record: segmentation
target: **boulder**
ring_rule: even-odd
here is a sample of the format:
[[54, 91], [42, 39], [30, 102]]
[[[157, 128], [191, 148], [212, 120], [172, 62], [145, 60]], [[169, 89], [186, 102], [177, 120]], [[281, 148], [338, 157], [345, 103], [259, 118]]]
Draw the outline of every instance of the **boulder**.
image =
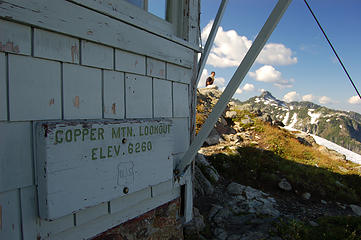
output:
[[225, 117], [228, 118], [233, 119], [237, 116], [237, 112], [235, 111], [228, 111], [225, 113]]
[[216, 169], [207, 161], [203, 154], [198, 153], [196, 156], [196, 164], [200, 169], [205, 177], [212, 183], [215, 183], [219, 181], [220, 176]]
[[199, 187], [204, 191], [205, 195], [212, 195], [214, 191], [214, 187], [213, 186], [210, 182], [204, 175], [198, 166], [195, 166], [195, 177], [197, 181], [195, 182], [200, 185], [196, 187]]
[[227, 186], [227, 190], [229, 194], [234, 195], [241, 195], [245, 189], [246, 187], [240, 184], [233, 182], [231, 183]]
[[241, 142], [243, 141], [242, 137], [238, 134], [222, 134], [222, 138], [226, 141], [229, 142], [238, 143], [236, 142]]
[[302, 194], [302, 198], [306, 200], [309, 200], [311, 198], [311, 194], [307, 192], [306, 192]]
[[231, 182], [227, 187], [227, 192], [234, 197], [226, 203], [228, 207], [234, 214], [247, 213], [261, 214], [268, 215], [276, 217], [280, 215], [279, 211], [273, 207], [276, 203], [275, 199], [272, 198], [267, 194], [259, 190], [253, 188], [249, 186], [245, 186], [237, 183]]
[[333, 159], [339, 161], [346, 161], [346, 156], [337, 152], [337, 151], [326, 148], [328, 147], [323, 146], [319, 146], [318, 149], [321, 152], [327, 155]]
[[316, 143], [313, 137], [305, 133], [301, 132], [297, 132], [293, 134], [295, 135], [295, 136], [300, 143], [307, 146], [311, 146], [316, 145]]
[[350, 207], [354, 213], [358, 216], [361, 216], [361, 207], [357, 205], [351, 204]]
[[193, 212], [193, 220], [188, 223], [184, 225], [183, 231], [185, 239], [190, 239], [195, 236], [201, 237], [199, 233], [205, 228], [205, 224], [203, 218], [204, 217], [200, 214], [198, 209], [194, 207]]
[[252, 119], [248, 118], [244, 118], [246, 119], [243, 119], [242, 118], [241, 123], [245, 125], [252, 124], [254, 123]]
[[193, 210], [193, 220], [192, 218], [193, 223], [198, 231], [198, 232], [203, 230], [205, 226], [204, 219], [202, 215], [200, 213], [198, 209], [194, 207]]
[[209, 146], [218, 144], [220, 141], [220, 136], [217, 131], [213, 128], [208, 137], [206, 138], [205, 143]]
[[216, 205], [213, 204], [212, 207], [208, 213], [208, 219], [211, 221], [216, 214], [217, 214], [219, 210], [223, 208], [222, 206]]
[[284, 178], [278, 183], [279, 188], [286, 191], [291, 191], [292, 189], [292, 187], [290, 183]]

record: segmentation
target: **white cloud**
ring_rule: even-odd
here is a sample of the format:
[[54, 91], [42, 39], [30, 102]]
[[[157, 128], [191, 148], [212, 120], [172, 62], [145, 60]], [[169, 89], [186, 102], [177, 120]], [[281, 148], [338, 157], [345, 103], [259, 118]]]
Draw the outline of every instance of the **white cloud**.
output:
[[265, 89], [262, 88], [260, 89], [257, 90], [262, 93], [266, 91]]
[[204, 68], [202, 73], [197, 87], [199, 88], [201, 87], [205, 87], [205, 84], [206, 80], [209, 75], [208, 70]]
[[255, 88], [253, 84], [246, 83], [242, 89], [245, 91], [254, 91]]
[[351, 105], [352, 104], [361, 104], [361, 100], [359, 96], [356, 95], [351, 97], [348, 99], [348, 101]]
[[[219, 27], [214, 43], [208, 58], [207, 64], [217, 67], [231, 67], [238, 66], [241, 61], [244, 57], [251, 46], [253, 42], [245, 36], [238, 35], [238, 33], [234, 30], [230, 30], [226, 31], [221, 27]], [[255, 61], [262, 64], [287, 65], [297, 63], [297, 58], [292, 56], [292, 51], [284, 45], [279, 43], [270, 43], [265, 45], [259, 56]], [[213, 23], [212, 19], [202, 30], [202, 42], [205, 43], [210, 32]]]
[[320, 104], [324, 104], [333, 103], [333, 100], [330, 98], [326, 96], [323, 96], [319, 98], [319, 102]]
[[266, 82], [275, 82], [281, 78], [281, 72], [277, 71], [274, 67], [269, 65], [266, 65], [258, 69], [254, 72], [250, 72], [249, 75], [257, 81]]
[[[207, 69], [204, 68], [200, 78], [200, 80], [197, 87], [199, 88], [201, 87], [205, 87], [205, 84], [206, 80], [210, 74]], [[225, 79], [222, 77], [215, 77], [214, 83], [212, 83], [220, 88], [225, 85]]]
[[300, 99], [300, 95], [296, 92], [295, 91], [291, 91], [284, 95], [283, 100], [287, 102], [298, 101]]
[[310, 102], [314, 100], [316, 98], [311, 94], [306, 94], [308, 95], [304, 95], [302, 98], [303, 101], [309, 101]]
[[280, 88], [287, 88], [292, 87], [292, 82], [294, 82], [294, 79], [291, 79], [287, 80], [282, 77], [282, 73], [276, 70], [273, 66], [269, 65], [265, 65], [258, 69], [254, 72], [249, 72], [249, 75], [257, 81], [271, 83]]
[[258, 57], [256, 61], [259, 63], [263, 64], [284, 65], [294, 64], [298, 62], [296, 57], [292, 57], [292, 53], [291, 49], [285, 47], [285, 45], [277, 43], [270, 43], [265, 45], [265, 46]]

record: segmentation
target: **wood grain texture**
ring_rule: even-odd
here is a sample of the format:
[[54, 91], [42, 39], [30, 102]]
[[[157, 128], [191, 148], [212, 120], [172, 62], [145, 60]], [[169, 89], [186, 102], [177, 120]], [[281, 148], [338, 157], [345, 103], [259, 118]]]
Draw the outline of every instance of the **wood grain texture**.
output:
[[140, 54], [156, 58], [162, 60], [189, 67], [192, 65], [192, 60], [193, 50], [146, 31], [140, 29], [115, 19], [93, 11], [70, 2], [63, 0], [54, 1], [50, 0], [14, 0], [10, 1], [2, 1], [0, 12], [1, 17], [11, 18], [16, 21], [23, 22], [42, 28], [96, 42]]
[[124, 93], [125, 95], [124, 86], [124, 73], [115, 71], [110, 71], [104, 70], [103, 74], [104, 82], [103, 94], [104, 100], [104, 104], [103, 108], [104, 114], [104, 118], [117, 119], [124, 119], [125, 110], [124, 99]]
[[8, 117], [7, 112], [8, 111], [7, 106], [7, 75], [6, 58], [5, 54], [0, 52], [0, 121], [3, 120], [7, 120]]
[[61, 119], [61, 80], [60, 63], [53, 61], [46, 60], [24, 56], [14, 55], [9, 55], [9, 102], [10, 120], [15, 121], [54, 119]]
[[63, 64], [63, 89], [64, 119], [98, 119], [102, 118], [102, 91], [101, 74], [101, 70], [72, 64]]
[[0, 171], [0, 193], [18, 188], [28, 186], [34, 184], [33, 179], [32, 147], [31, 122], [0, 122]]
[[125, 74], [125, 84], [126, 106], [126, 118], [152, 118], [152, 77], [143, 76], [132, 74]]
[[0, 204], [2, 211], [2, 227], [0, 233], [0, 239], [4, 239], [19, 240], [21, 239], [21, 231], [20, 214], [20, 210], [18, 190], [13, 190], [15, 191], [11, 191], [0, 193]]
[[99, 68], [108, 69], [113, 69], [114, 67], [114, 63], [113, 48], [108, 47], [103, 45], [84, 40], [82, 40], [81, 43], [81, 61], [82, 65], [90, 66]]
[[30, 27], [4, 20], [0, 19], [0, 51], [19, 54], [27, 55], [31, 55], [31, 31]]
[[79, 39], [70, 37], [65, 35], [39, 29], [35, 28], [34, 31], [34, 56], [37, 57], [56, 60], [64, 62], [75, 63], [79, 63], [80, 54], [79, 43]]
[[164, 117], [172, 117], [172, 82], [170, 81], [154, 78], [153, 81], [153, 102], [154, 116], [155, 118]]

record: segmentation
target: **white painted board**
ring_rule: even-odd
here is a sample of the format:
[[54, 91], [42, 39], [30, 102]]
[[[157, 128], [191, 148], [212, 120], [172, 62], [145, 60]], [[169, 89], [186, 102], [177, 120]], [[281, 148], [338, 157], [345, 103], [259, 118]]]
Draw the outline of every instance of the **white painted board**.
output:
[[[143, 121], [87, 121], [65, 122], [46, 122], [38, 123], [36, 131], [37, 136], [37, 173], [39, 206], [40, 218], [52, 220], [79, 210], [135, 192], [147, 187], [172, 179], [173, 161], [171, 154], [173, 143], [173, 128], [171, 120], [145, 120]], [[126, 187], [129, 192], [124, 192]]]

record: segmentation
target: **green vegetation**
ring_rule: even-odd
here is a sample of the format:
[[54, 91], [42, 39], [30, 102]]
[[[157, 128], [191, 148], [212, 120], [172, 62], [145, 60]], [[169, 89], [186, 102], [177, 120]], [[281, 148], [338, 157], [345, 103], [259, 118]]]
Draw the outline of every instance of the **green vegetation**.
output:
[[312, 226], [300, 221], [292, 220], [288, 221], [282, 220], [275, 226], [274, 233], [286, 240], [339, 240], [361, 240], [361, 217], [341, 216], [343, 217], [323, 217], [318, 219], [317, 222], [318, 226]]
[[254, 133], [260, 137], [257, 147], [250, 145], [240, 148], [235, 152], [226, 147], [222, 152], [213, 155], [209, 158], [215, 168], [225, 177], [234, 181], [244, 184], [267, 190], [274, 190], [281, 178], [286, 178], [299, 193], [310, 192], [313, 197], [326, 198], [332, 200], [351, 203], [357, 203], [361, 201], [361, 174], [358, 170], [357, 165], [347, 161], [335, 160], [311, 146], [307, 146], [302, 144], [289, 132], [267, 124], [247, 112], [242, 112], [235, 120], [242, 120], [245, 115], [252, 117]]

